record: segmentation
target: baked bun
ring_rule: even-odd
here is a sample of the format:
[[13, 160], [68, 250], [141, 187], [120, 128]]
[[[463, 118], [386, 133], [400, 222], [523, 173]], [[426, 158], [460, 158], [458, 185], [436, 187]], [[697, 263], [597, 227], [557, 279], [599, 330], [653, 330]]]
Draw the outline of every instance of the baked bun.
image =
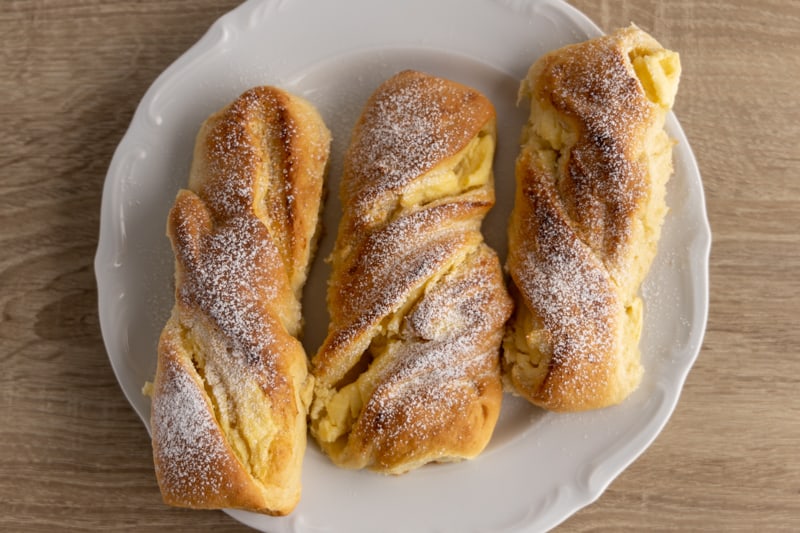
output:
[[551, 52], [535, 62], [522, 84], [520, 97], [530, 101], [531, 109], [516, 167], [517, 191], [510, 222], [508, 268], [517, 305], [504, 342], [504, 370], [514, 390], [538, 406], [559, 411], [574, 411], [604, 407], [623, 401], [639, 384], [642, 374], [638, 344], [642, 326], [642, 303], [637, 293], [655, 255], [665, 212], [665, 186], [672, 171], [672, 143], [664, 130], [665, 118], [673, 103], [681, 73], [678, 55], [661, 47], [653, 38], [632, 25], [615, 33]]
[[176, 302], [159, 341], [157, 370], [152, 392], [151, 430], [156, 476], [166, 504], [197, 508], [237, 508], [277, 515], [289, 514], [300, 498], [301, 464], [306, 445], [306, 416], [312, 388], [305, 351], [296, 337], [301, 330], [300, 297], [314, 243], [331, 135], [310, 103], [275, 88], [259, 87], [248, 91], [203, 123], [197, 138], [188, 189], [180, 191], [168, 219], [168, 233], [175, 256]]
[[481, 221], [495, 201], [491, 169], [495, 143], [495, 112], [490, 102], [478, 92], [457, 83], [407, 70], [385, 81], [370, 98], [356, 126], [345, 158], [341, 194], [343, 213], [332, 259], [328, 298], [331, 321], [327, 337], [312, 362], [316, 390], [310, 414], [312, 434], [337, 466], [369, 469], [397, 475], [432, 461], [453, 461], [476, 456], [488, 444], [503, 398], [498, 356], [505, 322], [511, 311], [511, 302], [504, 287], [501, 267], [495, 253], [484, 243], [480, 230]]

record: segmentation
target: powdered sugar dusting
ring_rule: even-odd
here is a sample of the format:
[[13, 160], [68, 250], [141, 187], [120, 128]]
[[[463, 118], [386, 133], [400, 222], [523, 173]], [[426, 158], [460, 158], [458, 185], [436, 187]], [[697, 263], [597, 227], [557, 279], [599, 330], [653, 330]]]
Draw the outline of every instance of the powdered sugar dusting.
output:
[[406, 317], [406, 324], [409, 334], [425, 340], [460, 339], [481, 332], [492, 331], [503, 325], [509, 312], [509, 302], [503, 287], [497, 258], [488, 248], [482, 245], [479, 249], [459, 263], [435, 288], [431, 288]]
[[[353, 316], [373, 307], [380, 309], [379, 313], [384, 315], [404, 300], [408, 291], [434, 274], [464, 245], [463, 225], [451, 220], [453, 205], [429, 209], [396, 219], [379, 231], [372, 232], [364, 241], [355, 259], [354, 275], [348, 278], [348, 284], [338, 290], [347, 296], [343, 303], [343, 316]], [[418, 237], [425, 234], [424, 240]]]
[[[333, 321], [329, 336], [314, 361], [319, 395], [312, 410], [312, 431], [319, 428], [322, 445], [345, 438], [345, 448], [331, 451], [335, 460], [352, 461], [352, 466], [372, 465], [379, 469], [398, 472], [434, 460], [472, 455], [487, 441], [497, 416], [485, 404], [500, 405], [499, 347], [503, 325], [512, 307], [504, 288], [498, 259], [483, 243], [479, 223], [493, 203], [492, 183], [449, 193], [447, 188], [433, 200], [403, 206], [400, 201], [408, 185], [428, 178], [434, 187], [437, 180], [430, 171], [466, 147], [495, 117], [490, 103], [475, 90], [416, 72], [402, 72], [382, 85], [372, 96], [356, 128], [346, 158], [341, 196], [345, 211], [334, 256], [334, 275], [328, 292]], [[341, 407], [357, 388], [364, 402], [360, 412], [343, 414]]]
[[159, 362], [153, 402], [154, 450], [162, 490], [168, 503], [209, 508], [233, 505], [285, 514], [297, 503], [262, 489], [272, 486], [299, 494], [299, 454], [304, 449], [305, 411], [297, 401], [305, 380], [305, 357], [299, 344], [292, 336], [300, 326], [300, 293], [317, 221], [330, 134], [309, 103], [271, 87], [258, 87], [248, 91], [204, 123], [199, 131], [187, 190], [180, 191], [168, 219], [168, 231], [176, 258], [176, 304], [159, 343]]
[[230, 488], [229, 483], [220, 472], [220, 464], [229, 461], [229, 452], [223, 438], [219, 434], [210, 406], [204, 396], [201, 383], [196, 383], [190, 374], [173, 361], [167, 361], [162, 369], [166, 375], [160, 382], [160, 389], [153, 399], [153, 438], [158, 444], [156, 467], [162, 487], [166, 487], [172, 493], [188, 500], [202, 501], [206, 496], [219, 494]]
[[653, 107], [646, 98], [623, 50], [617, 44], [614, 35], [562, 49], [540, 74], [540, 81], [534, 96], [551, 104], [555, 110], [579, 127], [578, 142], [570, 148], [564, 180], [557, 184], [569, 215], [576, 223], [576, 230], [584, 241], [601, 254], [613, 258], [619, 257], [628, 245], [633, 217], [647, 193], [646, 170], [637, 155], [642, 152], [641, 140], [642, 126], [648, 123]]
[[[636, 336], [634, 319], [625, 312], [633, 297], [630, 276], [639, 257], [635, 249], [651, 190], [646, 143], [660, 111], [649, 101], [627, 54], [635, 52], [627, 34], [619, 33], [559, 49], [534, 63], [522, 89], [529, 89], [532, 103], [526, 141], [518, 161], [518, 184], [525, 192], [511, 215], [518, 251], [508, 263], [524, 304], [532, 313], [531, 331], [515, 331], [507, 343], [512, 366], [520, 356], [519, 379], [529, 381], [521, 386], [546, 406], [563, 408], [559, 401], [575, 402], [572, 407], [600, 406], [596, 403], [629, 385], [621, 383], [621, 374], [635, 368], [637, 362], [626, 360], [625, 335]], [[515, 352], [525, 342], [533, 354]]]
[[[375, 95], [373, 105], [368, 107], [362, 122], [369, 125], [361, 130], [361, 135], [350, 148], [352, 171], [358, 175], [380, 175], [383, 179], [379, 182], [382, 188], [396, 190], [429, 169], [446, 155], [449, 148], [448, 133], [443, 127], [443, 110], [440, 101], [430, 99], [430, 89], [444, 91], [446, 85], [440, 80], [434, 80], [431, 87], [412, 83], [402, 85], [400, 89], [386, 93], [379, 92]], [[425, 147], [424, 151], [413, 147]]]
[[[207, 205], [215, 220], [226, 220], [234, 217], [259, 218], [267, 228], [285, 264], [286, 275], [299, 301], [301, 288], [306, 279], [306, 267], [313, 244], [323, 187], [323, 175], [329, 152], [330, 133], [309, 103], [271, 87], [256, 87], [244, 93], [227, 108], [210, 119], [205, 127], [207, 131], [202, 146], [205, 151], [202, 161], [193, 172], [202, 178], [195, 185], [196, 191]], [[300, 322], [298, 315], [284, 325]]]
[[442, 223], [448, 219], [442, 212], [453, 211], [448, 206], [435, 209], [429, 209], [396, 219], [381, 230], [370, 234], [361, 244], [352, 257], [354, 263], [348, 267], [338, 267], [347, 274], [333, 280], [330, 289], [337, 304], [335, 322], [338, 326], [327, 339], [323, 349], [335, 349], [348, 346], [364, 331], [379, 327], [380, 323], [395, 315], [406, 302], [410, 294], [418, 290], [428, 281], [447, 267], [459, 253], [463, 253], [466, 244], [464, 232], [459, 232], [459, 225], [446, 226]]
[[399, 82], [384, 84], [373, 94], [357, 127], [348, 151], [345, 173], [352, 176], [350, 182], [344, 184], [343, 195], [356, 199], [356, 211], [362, 203], [373, 204], [383, 192], [397, 192], [410, 182], [428, 171], [445, 158], [458, 152], [476, 135], [486, 119], [484, 107], [469, 104], [480, 99], [477, 93], [441, 79], [405, 71], [395, 77]]
[[602, 363], [604, 354], [613, 347], [614, 339], [610, 319], [616, 300], [613, 283], [604, 268], [594, 257], [591, 251], [575, 235], [567, 225], [554, 216], [546, 200], [537, 199], [533, 217], [539, 223], [528, 225], [536, 228], [533, 237], [539, 246], [535, 252], [524, 255], [515, 271], [518, 285], [541, 320], [550, 340], [554, 365], [575, 365], [579, 362]]
[[500, 282], [500, 269], [496, 257], [485, 248], [472, 255], [427, 292], [406, 316], [401, 334], [405, 344], [400, 348], [365, 407], [355, 432], [364, 431], [374, 435], [381, 447], [402, 446], [404, 442], [413, 443], [423, 453], [427, 452], [425, 441], [449, 430], [456, 424], [464, 424], [462, 428], [467, 429], [466, 421], [458, 419], [482, 394], [478, 382], [485, 380], [490, 382], [499, 378], [497, 345], [502, 327], [510, 312], [510, 304]]
[[[274, 358], [270, 351], [277, 340], [272, 332], [279, 320], [299, 314], [299, 302], [292, 292], [284, 259], [289, 254], [285, 247], [291, 245], [282, 233], [270, 229], [272, 217], [287, 218], [286, 210], [293, 206], [292, 192], [283, 182], [284, 172], [291, 172], [291, 157], [285, 158], [281, 149], [268, 153], [270, 146], [277, 145], [290, 152], [288, 146], [300, 132], [285, 109], [285, 96], [270, 88], [256, 88], [246, 92], [221, 113], [209, 120], [203, 146], [205, 151], [197, 169], [202, 181], [194, 184], [200, 201], [177, 217], [177, 233], [190, 236], [195, 242], [185, 257], [183, 282], [178, 289], [178, 296], [185, 303], [196, 306], [213, 321], [227, 339], [228, 349], [243, 356], [253, 370], [266, 378], [266, 386], [275, 385], [277, 377]], [[270, 195], [266, 202], [269, 213], [257, 213], [256, 197], [265, 187]], [[287, 302], [288, 310], [271, 311], [275, 299]], [[200, 227], [199, 235], [192, 236], [192, 227]], [[209, 229], [197, 221], [206, 218]], [[266, 163], [275, 168], [262, 169]]]
[[261, 159], [260, 149], [247, 125], [249, 116], [256, 111], [256, 106], [260, 103], [252, 91], [237, 99], [214, 123], [205, 140], [205, 154], [203, 163], [207, 165], [204, 180], [197, 192], [207, 204], [214, 217], [222, 220], [235, 217], [252, 217], [256, 171]]
[[354, 429], [355, 434], [363, 431], [373, 437], [379, 447], [403, 446], [413, 441], [425, 453], [425, 440], [448, 428], [457, 418], [457, 413], [465, 409], [470, 401], [474, 401], [475, 395], [469, 394], [482, 362], [475, 352], [477, 339], [473, 336], [465, 336], [452, 339], [410, 344], [398, 355], [387, 376], [373, 392]]
[[273, 358], [264, 357], [275, 340], [271, 331], [274, 326], [266, 318], [265, 304], [277, 296], [275, 284], [262, 282], [276, 270], [276, 253], [260, 221], [237, 216], [202, 238], [202, 251], [192, 264], [186, 266], [183, 282], [179, 288], [179, 298], [189, 305], [196, 305], [216, 324], [227, 339], [231, 350], [242, 354], [255, 371], [263, 374], [274, 380]]

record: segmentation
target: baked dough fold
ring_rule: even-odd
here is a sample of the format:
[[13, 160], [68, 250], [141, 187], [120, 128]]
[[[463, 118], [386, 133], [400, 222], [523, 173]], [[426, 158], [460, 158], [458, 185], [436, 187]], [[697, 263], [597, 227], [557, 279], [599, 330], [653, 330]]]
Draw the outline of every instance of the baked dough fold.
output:
[[343, 214], [333, 255], [328, 300], [331, 322], [328, 335], [312, 362], [316, 393], [310, 413], [312, 434], [337, 466], [370, 469], [397, 475], [432, 461], [443, 462], [475, 457], [486, 445], [494, 429], [502, 399], [499, 356], [504, 324], [511, 311], [511, 302], [504, 287], [501, 267], [495, 254], [483, 241], [479, 225], [495, 201], [491, 169], [495, 143], [495, 112], [490, 102], [477, 91], [453, 82], [414, 71], [403, 71], [385, 82], [373, 93], [356, 125], [345, 158], [341, 194]]
[[653, 261], [667, 207], [665, 201], [666, 184], [672, 171], [671, 155], [672, 143], [664, 129], [665, 118], [673, 103], [680, 74], [679, 55], [665, 49], [646, 33], [633, 26], [615, 33], [550, 52], [533, 64], [520, 90], [520, 98], [530, 102], [531, 109], [516, 166], [516, 200], [510, 219], [508, 268], [517, 305], [504, 342], [504, 369], [512, 389], [539, 406], [558, 411], [573, 411], [597, 408], [619, 403], [637, 387], [643, 375], [638, 345], [642, 326], [642, 302], [637, 292]]
[[312, 385], [305, 351], [296, 337], [301, 330], [300, 295], [315, 242], [330, 135], [315, 109], [307, 101], [270, 86], [248, 90], [228, 106], [211, 116], [202, 126], [197, 137], [188, 190], [180, 190], [168, 218], [167, 230], [175, 256], [175, 306], [159, 340], [157, 373], [152, 389], [151, 429], [156, 475], [165, 503], [195, 508], [239, 508], [276, 515], [288, 514], [299, 501], [302, 458], [306, 447], [307, 413]]

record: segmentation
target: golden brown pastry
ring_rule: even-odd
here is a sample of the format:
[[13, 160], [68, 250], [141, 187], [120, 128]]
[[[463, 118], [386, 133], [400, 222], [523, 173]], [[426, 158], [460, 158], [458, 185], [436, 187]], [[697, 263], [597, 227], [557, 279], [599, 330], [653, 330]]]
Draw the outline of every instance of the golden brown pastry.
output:
[[368, 101], [355, 129], [345, 158], [341, 197], [344, 210], [333, 255], [328, 297], [331, 320], [328, 336], [312, 361], [316, 392], [310, 413], [312, 434], [336, 465], [348, 468], [368, 468], [397, 475], [432, 461], [453, 461], [476, 456], [487, 444], [495, 425], [503, 396], [498, 356], [505, 322], [511, 311], [511, 302], [504, 287], [499, 260], [480, 235], [481, 220], [495, 202], [491, 168], [495, 142], [495, 112], [490, 102], [477, 91], [453, 82], [407, 70], [384, 82]]
[[310, 103], [275, 88], [261, 87], [250, 90], [203, 123], [197, 138], [188, 189], [180, 191], [168, 218], [168, 230], [176, 260], [176, 303], [159, 340], [157, 374], [152, 389], [151, 428], [156, 475], [165, 503], [194, 508], [238, 508], [276, 515], [288, 514], [299, 500], [301, 464], [306, 445], [307, 412], [312, 386], [305, 351], [296, 337], [301, 328], [300, 295], [314, 244], [331, 135]]
[[680, 72], [679, 55], [663, 48], [651, 37], [633, 25], [616, 33], [553, 51], [535, 62], [521, 86], [520, 97], [530, 101], [531, 109], [516, 167], [517, 187], [515, 205], [510, 219], [508, 267], [517, 304], [504, 344], [504, 370], [514, 390], [536, 404], [552, 410], [573, 411], [603, 407], [620, 402], [638, 386], [642, 373], [638, 344], [642, 325], [642, 303], [637, 293], [655, 255], [666, 208], [664, 188], [672, 171], [671, 144], [663, 125], [676, 93]]

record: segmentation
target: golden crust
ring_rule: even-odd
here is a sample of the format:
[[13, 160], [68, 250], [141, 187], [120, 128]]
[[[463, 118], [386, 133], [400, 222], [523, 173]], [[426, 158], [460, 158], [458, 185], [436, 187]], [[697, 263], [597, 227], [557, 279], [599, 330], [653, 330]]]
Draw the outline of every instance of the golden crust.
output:
[[165, 503], [196, 508], [238, 508], [278, 515], [288, 514], [300, 497], [300, 471], [306, 443], [306, 415], [311, 385], [305, 352], [295, 336], [301, 328], [299, 294], [305, 278], [316, 231], [331, 134], [310, 104], [273, 87], [259, 87], [248, 91], [203, 123], [197, 139], [188, 190], [179, 191], [166, 228], [176, 257], [176, 303], [160, 339], [151, 415], [155, 469]]
[[[489, 121], [495, 121], [495, 112], [491, 102], [478, 92], [419, 72], [408, 70], [399, 73], [385, 82], [371, 95], [354, 130], [344, 163], [344, 174], [348, 177], [343, 183], [340, 193], [343, 205], [350, 206], [344, 211], [342, 231], [359, 231], [358, 225], [370, 223], [376, 215], [382, 215], [410, 184], [460, 152]], [[405, 149], [411, 145], [420, 145], [419, 148]]]
[[504, 368], [513, 388], [532, 402], [549, 409], [569, 411], [597, 408], [620, 402], [637, 387], [641, 377], [638, 344], [641, 328], [641, 302], [636, 294], [653, 260], [665, 212], [665, 185], [671, 172], [671, 144], [663, 130], [665, 117], [673, 101], [680, 71], [677, 54], [663, 49], [652, 37], [633, 26], [615, 33], [548, 53], [533, 65], [522, 85], [521, 96], [531, 101], [531, 118], [523, 133], [523, 145], [516, 165], [517, 195], [509, 226], [509, 269], [518, 306], [504, 343]]
[[341, 193], [344, 211], [332, 259], [333, 269], [327, 298], [332, 320], [327, 338], [312, 361], [316, 395], [310, 412], [312, 434], [335, 463], [346, 468], [368, 468], [387, 473], [402, 473], [432, 461], [449, 461], [474, 457], [486, 446], [496, 422], [502, 398], [498, 351], [503, 327], [512, 307], [504, 286], [497, 256], [482, 241], [480, 222], [495, 201], [490, 171], [495, 138], [494, 111], [487, 99], [472, 89], [418, 72], [405, 71], [385, 81], [370, 98], [356, 126], [346, 155]]

